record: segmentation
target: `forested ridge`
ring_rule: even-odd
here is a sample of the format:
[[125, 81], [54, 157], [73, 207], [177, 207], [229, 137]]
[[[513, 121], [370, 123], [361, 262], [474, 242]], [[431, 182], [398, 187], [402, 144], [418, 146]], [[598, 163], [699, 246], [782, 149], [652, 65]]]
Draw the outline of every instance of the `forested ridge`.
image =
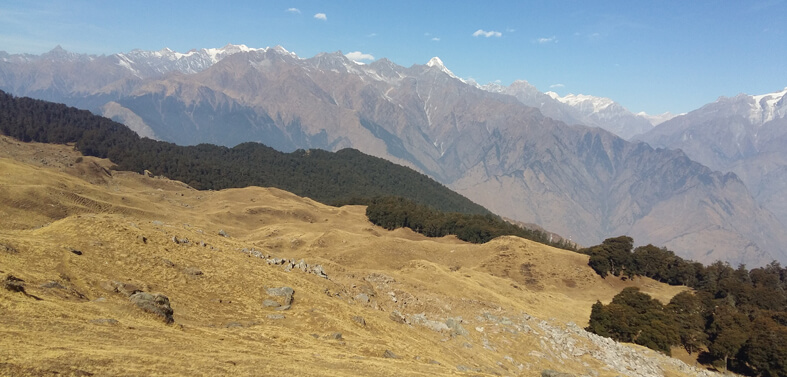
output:
[[85, 111], [59, 104], [27, 98], [18, 98], [0, 91], [0, 132], [20, 140], [62, 144], [71, 142], [83, 154], [112, 160], [117, 165], [117, 169], [140, 172], [148, 170], [155, 174], [184, 182], [198, 189], [219, 189], [252, 186], [276, 187], [328, 204], [348, 204], [360, 198], [371, 198], [381, 196], [400, 196], [442, 211], [475, 214], [489, 214], [489, 211], [422, 174], [380, 158], [369, 156], [353, 149], [345, 149], [334, 153], [322, 150], [300, 150], [290, 153], [283, 153], [259, 143], [244, 143], [231, 148], [205, 144], [194, 146], [182, 146], [140, 137], [126, 126]]
[[631, 342], [669, 353], [672, 346], [682, 346], [690, 353], [699, 353], [699, 360], [711, 364], [722, 370], [729, 369], [742, 374], [755, 376], [787, 376], [787, 269], [774, 262], [766, 266], [748, 270], [743, 264], [735, 268], [726, 263], [718, 262], [708, 266], [682, 259], [669, 250], [650, 245], [633, 248], [633, 238], [623, 236], [605, 240], [602, 244], [579, 250], [590, 256], [589, 265], [602, 277], [611, 275], [626, 278], [644, 276], [673, 285], [685, 285], [695, 290], [677, 294], [666, 306], [633, 288], [626, 288], [607, 305], [597, 302], [592, 309], [588, 330], [620, 341]]
[[431, 208], [400, 197], [382, 197], [367, 201], [367, 217], [372, 223], [390, 230], [401, 227], [406, 227], [429, 237], [440, 237], [448, 235], [454, 235], [464, 241], [475, 243], [484, 243], [502, 235], [511, 235], [532, 240], [552, 246], [569, 250], [575, 250], [573, 243], [565, 240], [553, 241], [547, 233], [537, 230], [525, 229], [514, 224], [510, 223], [495, 215], [448, 213], [435, 210]]
[[285, 154], [258, 143], [244, 143], [231, 148], [212, 145], [182, 146], [140, 137], [125, 126], [87, 111], [29, 98], [19, 98], [0, 92], [0, 132], [26, 142], [71, 143], [83, 154], [112, 160], [120, 170], [141, 172], [145, 170], [184, 182], [197, 189], [218, 189], [253, 186], [275, 187], [331, 205], [358, 204], [368, 205], [367, 215], [372, 222], [387, 228], [408, 227], [431, 238], [452, 234], [468, 242], [482, 243], [502, 235], [514, 235], [563, 248], [573, 248], [570, 243], [551, 241], [545, 232], [524, 229], [504, 221], [487, 210], [422, 174], [380, 158], [369, 156], [353, 149], [345, 149], [334, 153], [322, 150], [300, 150]]

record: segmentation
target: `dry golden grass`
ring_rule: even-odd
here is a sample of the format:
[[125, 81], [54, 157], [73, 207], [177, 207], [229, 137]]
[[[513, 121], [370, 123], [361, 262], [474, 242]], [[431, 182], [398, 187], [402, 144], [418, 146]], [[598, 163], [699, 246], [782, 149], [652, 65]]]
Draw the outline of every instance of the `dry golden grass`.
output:
[[[460, 374], [458, 364], [477, 370], [471, 374], [536, 375], [546, 368], [582, 374], [593, 368], [602, 376], [615, 374], [587, 355], [570, 360], [533, 356], [532, 351], [543, 352], [540, 336], [527, 331], [505, 331], [505, 326], [482, 320], [483, 313], [521, 320], [526, 313], [554, 324], [572, 322], [585, 326], [595, 300], [607, 302], [623, 288], [634, 285], [665, 302], [682, 289], [642, 279], [627, 282], [600, 278], [588, 268], [585, 256], [513, 237], [502, 237], [484, 245], [467, 244], [452, 237], [431, 240], [407, 230], [387, 231], [368, 222], [361, 206], [331, 207], [277, 189], [251, 188], [199, 192], [181, 183], [128, 172], [109, 172], [110, 161], [82, 157], [66, 146], [21, 143], [0, 137], [0, 245], [0, 275], [24, 279], [27, 295], [0, 289], [0, 375], [90, 375], [111, 376], [178, 375], [423, 376]], [[131, 305], [126, 296], [103, 289], [109, 281], [132, 283], [146, 291], [167, 294], [174, 310], [175, 325], [168, 325]], [[394, 309], [408, 316], [421, 313], [430, 320], [462, 317], [468, 334], [455, 336], [418, 325], [399, 324], [388, 317]], [[287, 271], [241, 252], [242, 248], [258, 250], [264, 254], [323, 265], [329, 280], [297, 270]], [[278, 313], [262, 306], [266, 287], [289, 286], [295, 289], [293, 308]], [[387, 349], [400, 356], [399, 360], [381, 357]], [[93, 323], [97, 319], [115, 319], [117, 324]], [[174, 244], [173, 237], [190, 239], [188, 244]], [[356, 298], [361, 292], [371, 297], [367, 304]], [[191, 266], [203, 271], [202, 276], [187, 273]], [[63, 288], [42, 288], [52, 280]], [[356, 315], [365, 318], [365, 327], [352, 319]], [[507, 360], [506, 356], [522, 364], [522, 370]], [[287, 316], [283, 319], [269, 319], [273, 313]], [[338, 331], [343, 339], [327, 338]], [[217, 235], [223, 229], [230, 237]]]

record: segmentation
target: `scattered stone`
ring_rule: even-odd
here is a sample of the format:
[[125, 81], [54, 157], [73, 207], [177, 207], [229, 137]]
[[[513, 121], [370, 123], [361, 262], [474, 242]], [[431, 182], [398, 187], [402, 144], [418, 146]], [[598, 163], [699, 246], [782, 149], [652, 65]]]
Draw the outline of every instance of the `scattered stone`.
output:
[[285, 287], [277, 287], [267, 288], [266, 292], [269, 296], [276, 297], [283, 297], [283, 305], [288, 305], [292, 304], [293, 299], [294, 291], [291, 287]]
[[130, 301], [143, 310], [158, 316], [162, 318], [167, 324], [174, 322], [173, 313], [168, 297], [161, 294], [152, 294], [145, 292], [137, 292], [130, 296]]
[[155, 220], [153, 222], [152, 220], [152, 225], [157, 226], [161, 226], [165, 224], [161, 221]]
[[282, 311], [289, 310], [291, 307], [291, 305], [284, 305], [280, 306], [273, 309], [277, 311]]
[[385, 351], [382, 356], [383, 358], [400, 359], [401, 357], [397, 355], [393, 352], [389, 350], [385, 350]]
[[4, 288], [12, 292], [19, 292], [26, 293], [24, 286], [24, 280], [18, 278], [10, 274], [6, 276], [3, 282]]
[[188, 267], [183, 270], [186, 274], [195, 276], [199, 276], [203, 275], [203, 273], [199, 268], [193, 267]]
[[264, 255], [259, 251], [255, 249], [247, 250], [249, 249], [243, 248], [241, 251], [254, 257], [264, 259], [267, 257]]
[[430, 358], [427, 362], [428, 364], [437, 365], [442, 365], [441, 363], [435, 360], [431, 359]]
[[341, 333], [339, 332], [335, 332], [331, 334], [326, 336], [327, 339], [340, 340], [344, 339], [343, 338]]
[[83, 252], [79, 250], [75, 249], [70, 249], [71, 253], [75, 254], [76, 255], [83, 255]]
[[225, 325], [225, 328], [235, 328], [244, 327], [244, 325], [238, 322], [230, 322]]
[[469, 333], [465, 330], [461, 324], [462, 320], [461, 318], [448, 318], [445, 323], [450, 330], [450, 336], [467, 336]]
[[434, 320], [430, 320], [426, 317], [425, 313], [419, 313], [410, 316], [409, 318], [410, 322], [418, 325], [423, 326], [433, 331], [439, 332], [448, 331], [449, 327], [445, 323], [438, 321]]
[[175, 267], [175, 263], [167, 259], [162, 258], [162, 263], [168, 267]]
[[284, 319], [286, 318], [285, 315], [281, 314], [270, 314], [266, 316], [268, 317], [266, 318], [274, 320]]
[[148, 239], [146, 238], [148, 237], [142, 236], [141, 235], [137, 237], [137, 239], [138, 241], [144, 244], [147, 244]]
[[120, 324], [118, 320], [107, 318], [103, 318], [99, 319], [94, 319], [89, 322], [91, 323], [99, 325], [103, 325], [112, 326]]
[[223, 236], [221, 237], [229, 238], [229, 235], [222, 229], [223, 230], [219, 230], [218, 235]]
[[176, 244], [188, 244], [190, 243], [189, 239], [185, 237], [183, 238], [178, 238], [177, 236], [173, 236], [172, 239], [172, 241]]
[[572, 374], [566, 373], [556, 371], [554, 370], [546, 369], [541, 372], [541, 376], [544, 377], [576, 377]]
[[130, 297], [134, 294], [143, 291], [139, 287], [133, 284], [113, 281], [107, 283], [111, 289], [107, 289], [107, 286], [103, 285], [101, 286], [109, 291], [113, 292], [117, 292], [125, 295]]
[[152, 173], [148, 170], [144, 170], [143, 172], [143, 176], [150, 178], [152, 178], [154, 177]]
[[311, 268], [311, 272], [316, 275], [323, 278], [328, 279], [328, 277], [323, 268], [321, 265], [316, 265]]
[[366, 326], [366, 322], [364, 318], [360, 316], [353, 316], [352, 319], [355, 322], [361, 325], [362, 326]]
[[404, 324], [406, 323], [406, 319], [398, 310], [394, 310], [390, 313], [389, 317], [391, 320], [397, 323]]
[[368, 295], [364, 293], [361, 293], [355, 296], [355, 300], [360, 302], [364, 304], [368, 304], [370, 301], [370, 299]]
[[263, 300], [263, 306], [268, 307], [279, 307], [281, 306], [277, 301], [268, 299], [264, 299], [266, 300]]

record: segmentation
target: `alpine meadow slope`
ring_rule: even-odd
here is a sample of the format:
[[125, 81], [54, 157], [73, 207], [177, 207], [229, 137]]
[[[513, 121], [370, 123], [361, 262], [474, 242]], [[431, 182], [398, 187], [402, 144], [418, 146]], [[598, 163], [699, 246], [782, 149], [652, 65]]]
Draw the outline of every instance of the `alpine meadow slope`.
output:
[[[336, 150], [349, 147], [417, 169], [503, 217], [538, 224], [583, 245], [596, 244], [607, 237], [628, 234], [639, 244], [652, 243], [670, 248], [682, 256], [707, 263], [719, 260], [756, 266], [775, 260], [787, 261], [787, 233], [776, 217], [757, 203], [738, 176], [716, 172], [691, 160], [683, 152], [651, 148], [647, 144], [629, 142], [601, 129], [563, 123], [546, 116], [510, 95], [486, 91], [451, 74], [443, 64], [415, 65], [406, 69], [382, 58], [368, 65], [354, 63], [340, 53], [322, 53], [306, 60], [280, 47], [256, 49], [228, 45], [224, 49], [233, 50], [205, 68], [202, 50], [181, 54], [166, 51], [93, 57], [56, 51], [39, 56], [4, 55], [0, 65], [0, 88], [14, 94], [55, 100], [100, 113], [110, 108], [115, 119], [128, 122], [138, 132], [180, 144], [214, 143], [229, 146], [246, 141], [257, 141], [283, 151], [305, 148]], [[94, 66], [92, 79], [80, 79], [86, 70], [74, 68], [79, 58]], [[138, 68], [154, 66], [155, 72]]]
[[[619, 343], [584, 331], [595, 300], [608, 302], [625, 287], [636, 287], [665, 303], [686, 288], [668, 286], [646, 278], [633, 280], [603, 279], [589, 268], [587, 256], [514, 237], [501, 237], [483, 245], [460, 242], [453, 237], [427, 238], [402, 228], [391, 232], [367, 222], [363, 206], [330, 207], [278, 189], [255, 187], [200, 192], [178, 181], [110, 169], [114, 162], [81, 155], [70, 146], [22, 142], [0, 135], [0, 214], [0, 273], [4, 282], [0, 294], [0, 345], [3, 350], [0, 375], [26, 376], [57, 375], [139, 375], [372, 376], [539, 375], [546, 370], [593, 376], [718, 376], [643, 347]], [[166, 298], [171, 324], [128, 299], [149, 293]]]

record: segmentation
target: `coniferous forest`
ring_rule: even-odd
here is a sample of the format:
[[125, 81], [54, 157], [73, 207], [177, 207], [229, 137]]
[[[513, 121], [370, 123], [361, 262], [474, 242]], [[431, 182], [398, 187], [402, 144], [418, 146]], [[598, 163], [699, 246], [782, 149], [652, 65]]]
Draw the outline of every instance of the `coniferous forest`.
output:
[[699, 354], [699, 361], [712, 364], [721, 370], [732, 370], [741, 374], [764, 376], [787, 376], [787, 269], [774, 262], [766, 266], [748, 270], [743, 264], [735, 268], [726, 263], [718, 262], [708, 266], [685, 260], [666, 249], [650, 245], [633, 248], [633, 238], [622, 236], [605, 240], [602, 244], [578, 250], [590, 256], [589, 264], [602, 278], [610, 275], [625, 278], [644, 276], [673, 285], [685, 285], [695, 290], [677, 294], [666, 306], [635, 288], [626, 288], [607, 305], [597, 302], [593, 307], [587, 330], [620, 341], [635, 343], [670, 354], [670, 347], [681, 346], [691, 354]]
[[[121, 170], [141, 172], [145, 170], [184, 182], [197, 189], [218, 189], [253, 186], [275, 187], [331, 205], [368, 204], [367, 215], [372, 222], [387, 228], [408, 227], [427, 236], [436, 237], [452, 234], [468, 242], [482, 243], [502, 235], [514, 235], [564, 248], [573, 248], [569, 243], [551, 243], [545, 232], [524, 229], [507, 222], [428, 177], [413, 170], [351, 149], [345, 149], [334, 153], [322, 150], [300, 150], [285, 154], [258, 143], [244, 143], [231, 148], [212, 145], [182, 146], [140, 137], [125, 126], [83, 110], [29, 98], [19, 98], [0, 92], [0, 132], [26, 142], [71, 143], [84, 155], [110, 159]], [[402, 221], [391, 221], [394, 217]]]
[[475, 243], [485, 243], [499, 236], [510, 235], [532, 240], [552, 246], [569, 250], [575, 250], [573, 244], [565, 240], [553, 242], [545, 232], [535, 230], [525, 229], [510, 223], [492, 214], [467, 214], [442, 212], [400, 197], [383, 197], [373, 199], [367, 202], [367, 216], [372, 223], [390, 230], [395, 228], [406, 227], [429, 237], [440, 237], [448, 235], [454, 235], [464, 241]]
[[357, 200], [381, 196], [400, 196], [441, 211], [474, 214], [489, 214], [489, 211], [428, 177], [413, 170], [351, 149], [345, 149], [334, 153], [322, 150], [300, 150], [290, 153], [283, 153], [259, 143], [244, 143], [231, 148], [205, 144], [194, 146], [182, 146], [140, 137], [126, 126], [85, 111], [59, 104], [27, 98], [18, 98], [0, 91], [0, 132], [25, 142], [31, 141], [62, 144], [71, 143], [83, 154], [112, 160], [119, 170], [142, 172], [144, 170], [186, 183], [197, 189], [217, 189], [257, 186], [275, 187], [328, 204], [350, 204]]

